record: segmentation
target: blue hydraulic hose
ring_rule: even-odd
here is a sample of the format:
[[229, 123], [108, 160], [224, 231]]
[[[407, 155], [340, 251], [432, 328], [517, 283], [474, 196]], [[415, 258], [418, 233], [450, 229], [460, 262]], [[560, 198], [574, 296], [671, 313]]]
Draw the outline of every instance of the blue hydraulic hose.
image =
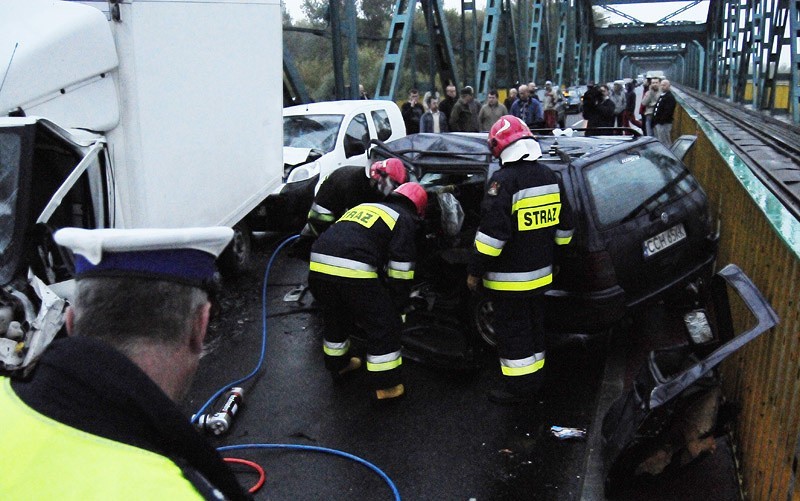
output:
[[[262, 291], [262, 344], [260, 357], [258, 363], [251, 373], [220, 388], [192, 417], [191, 422], [194, 423], [216, 400], [221, 395], [230, 388], [239, 385], [256, 375], [261, 368], [265, 358], [267, 339], [267, 298], [266, 294], [269, 274], [273, 263], [282, 248], [292, 241], [298, 239], [300, 235], [293, 235], [285, 240], [278, 246], [269, 259], [264, 275]], [[333, 449], [315, 446], [292, 444], [243, 444], [218, 447], [218, 451], [249, 449], [255, 448], [260, 449], [285, 449], [307, 451], [322, 452], [346, 458], [362, 464], [376, 473], [387, 483], [397, 501], [401, 499], [398, 489], [391, 479], [379, 468], [370, 462], [349, 453]]]
[[214, 393], [198, 411], [192, 416], [191, 423], [193, 423], [227, 390], [244, 382], [255, 376], [261, 368], [265, 358], [267, 339], [267, 300], [266, 295], [269, 273], [273, 263], [282, 248], [290, 242], [299, 238], [299, 235], [293, 235], [284, 240], [276, 249], [271, 256], [266, 267], [263, 281], [262, 294], [262, 341], [260, 358], [252, 372], [245, 376], [224, 386]]
[[239, 445], [220, 446], [217, 450], [221, 452], [226, 451], [256, 448], [254, 449], [284, 449], [320, 452], [343, 457], [362, 464], [376, 473], [386, 482], [392, 491], [395, 500], [400, 501], [401, 499], [398, 489], [391, 479], [379, 468], [373, 464], [359, 457], [339, 450], [322, 447], [305, 445], [291, 444], [243, 444]]

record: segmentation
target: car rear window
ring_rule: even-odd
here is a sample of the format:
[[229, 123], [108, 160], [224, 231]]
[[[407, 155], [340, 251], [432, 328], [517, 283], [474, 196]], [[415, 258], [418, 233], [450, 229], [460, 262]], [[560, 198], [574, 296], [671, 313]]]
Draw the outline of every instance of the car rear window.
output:
[[697, 185], [684, 166], [669, 150], [659, 143], [651, 143], [641, 148], [624, 152], [604, 159], [596, 164], [584, 169], [584, 175], [595, 210], [596, 221], [602, 226], [609, 226], [623, 222], [648, 208], [662, 205], [667, 202], [679, 198], [696, 189]]

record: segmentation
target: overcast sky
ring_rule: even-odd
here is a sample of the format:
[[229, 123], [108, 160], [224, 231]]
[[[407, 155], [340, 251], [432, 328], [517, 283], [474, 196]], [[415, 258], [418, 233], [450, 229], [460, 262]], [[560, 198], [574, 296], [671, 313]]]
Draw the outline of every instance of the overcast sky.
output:
[[[693, 3], [689, 1], [666, 1], [660, 2], [620, 5], [613, 5], [615, 9], [630, 15], [643, 22], [655, 22], [687, 5]], [[687, 21], [685, 20], [704, 22], [707, 16], [709, 1], [706, 0], [669, 20], [674, 21]], [[282, 0], [285, 4], [289, 13], [295, 21], [304, 18], [301, 7], [302, 0]], [[460, 10], [462, 0], [444, 0], [444, 8], [449, 9]], [[625, 18], [604, 10], [610, 23], [628, 22]], [[486, 0], [476, 0], [475, 5], [478, 10], [485, 10]]]

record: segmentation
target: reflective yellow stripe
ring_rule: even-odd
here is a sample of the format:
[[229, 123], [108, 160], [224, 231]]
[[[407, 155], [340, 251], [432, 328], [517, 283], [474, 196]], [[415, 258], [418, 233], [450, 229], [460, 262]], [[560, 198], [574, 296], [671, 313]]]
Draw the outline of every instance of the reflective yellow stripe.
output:
[[342, 343], [335, 343], [323, 340], [323, 350], [326, 355], [337, 357], [346, 355], [348, 353], [350, 345], [350, 341], [348, 340]]
[[512, 205], [512, 213], [522, 209], [557, 203], [560, 203], [560, 193], [554, 193], [525, 198], [524, 198], [516, 202]]
[[400, 350], [389, 354], [374, 356], [376, 355], [367, 355], [367, 370], [371, 372], [380, 372], [394, 369], [402, 365], [402, 359]]
[[518, 281], [507, 281], [483, 279], [483, 285], [488, 289], [504, 291], [523, 291], [532, 290], [552, 283], [552, 273], [551, 273], [542, 277], [530, 280]]
[[545, 361], [543, 357], [542, 359], [534, 361], [532, 363], [521, 366], [510, 366], [504, 365], [501, 360], [501, 370], [503, 375], [508, 376], [519, 376], [531, 374], [540, 370], [544, 367]]
[[478, 230], [475, 237], [475, 245], [478, 252], [493, 257], [499, 256], [506, 242], [506, 241], [494, 238]]
[[555, 236], [555, 243], [558, 245], [565, 245], [570, 243], [575, 230], [557, 230]]
[[307, 217], [310, 219], [314, 219], [325, 222], [330, 222], [335, 220], [335, 217], [331, 214], [322, 214], [315, 212], [313, 210], [309, 212]]
[[479, 241], [476, 238], [475, 243], [476, 249], [482, 254], [494, 257], [501, 255], [502, 249], [500, 248], [496, 248]]
[[406, 271], [402, 271], [390, 268], [387, 268], [387, 276], [391, 278], [403, 280], [410, 280], [414, 278], [414, 270]]
[[356, 270], [352, 269], [315, 262], [311, 261], [309, 270], [325, 274], [347, 278], [377, 278], [378, 276], [377, 272], [371, 271]]

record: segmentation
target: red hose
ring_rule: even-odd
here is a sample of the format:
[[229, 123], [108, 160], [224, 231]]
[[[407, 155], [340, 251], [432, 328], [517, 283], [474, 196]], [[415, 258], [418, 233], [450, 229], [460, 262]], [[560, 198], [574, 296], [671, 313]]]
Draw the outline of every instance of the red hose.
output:
[[263, 485], [265, 481], [265, 472], [263, 468], [258, 464], [252, 461], [247, 460], [239, 458], [227, 457], [222, 458], [225, 462], [232, 463], [242, 464], [250, 467], [254, 469], [259, 474], [259, 478], [255, 485], [250, 488], [248, 492], [252, 494], [258, 491]]

